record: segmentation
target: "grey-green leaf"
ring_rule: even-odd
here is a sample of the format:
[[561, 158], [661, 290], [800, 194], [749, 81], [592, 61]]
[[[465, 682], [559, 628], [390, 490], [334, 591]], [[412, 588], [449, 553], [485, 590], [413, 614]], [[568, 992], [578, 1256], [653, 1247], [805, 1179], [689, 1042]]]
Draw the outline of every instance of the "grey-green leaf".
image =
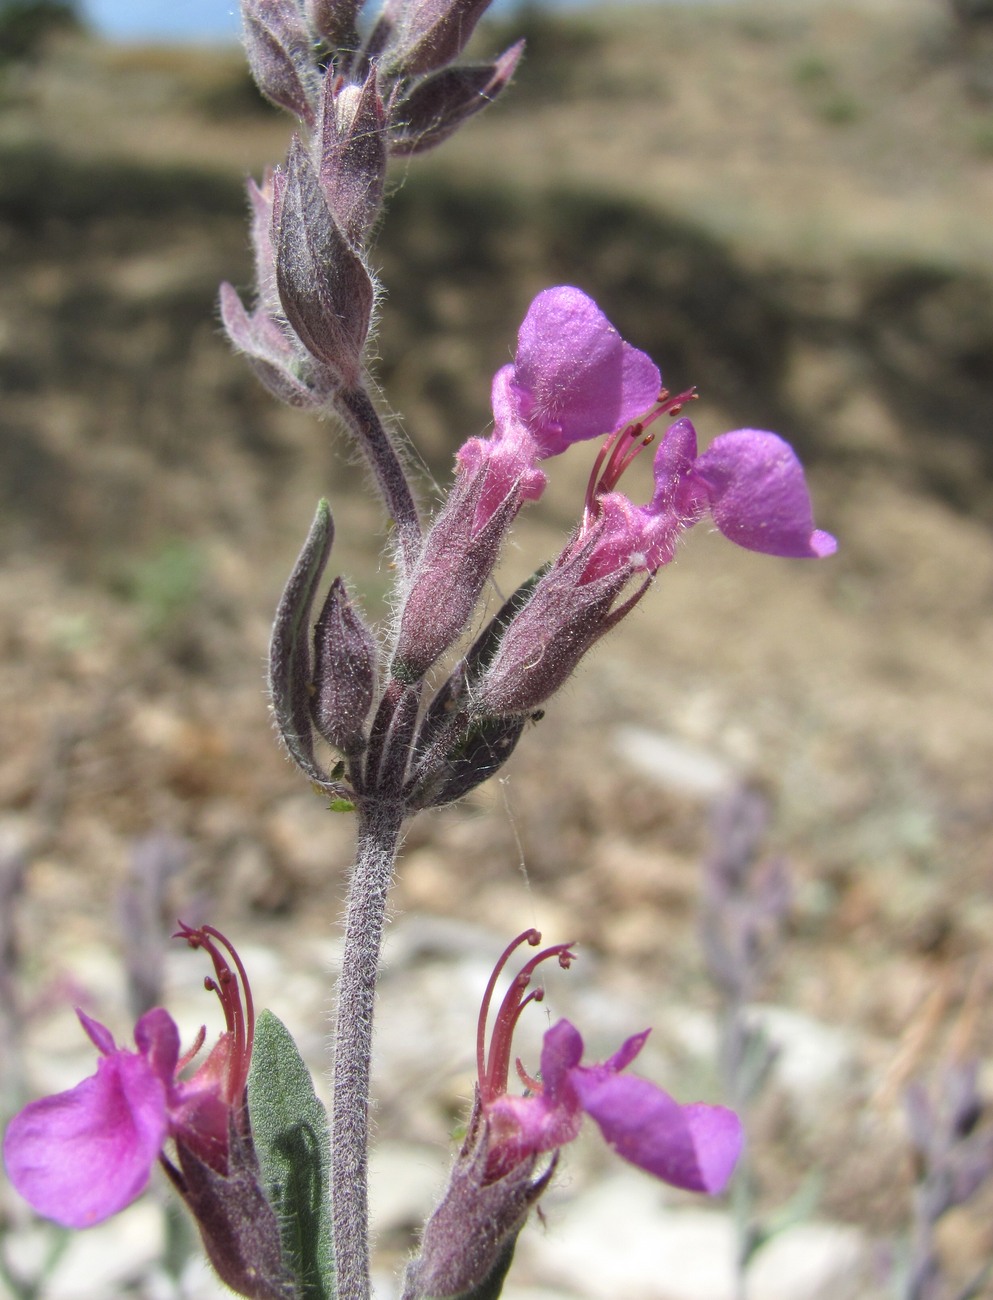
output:
[[253, 1134], [266, 1190], [279, 1221], [285, 1261], [295, 1276], [299, 1300], [336, 1300], [330, 1212], [330, 1144], [326, 1111], [315, 1094], [310, 1075], [289, 1032], [274, 1014], [264, 1010], [258, 1018], [248, 1086], [248, 1101]]

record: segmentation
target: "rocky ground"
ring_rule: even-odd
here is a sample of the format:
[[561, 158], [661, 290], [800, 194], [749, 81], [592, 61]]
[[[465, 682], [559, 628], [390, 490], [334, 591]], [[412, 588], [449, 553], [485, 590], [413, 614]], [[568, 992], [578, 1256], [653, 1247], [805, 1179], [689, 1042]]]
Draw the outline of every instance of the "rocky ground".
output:
[[[749, 1124], [761, 1211], [806, 1196], [798, 1221], [755, 1258], [751, 1300], [883, 1295], [909, 1212], [912, 1174], [901, 1105], [904, 1083], [956, 1050], [977, 1054], [990, 1092], [990, 986], [993, 544], [990, 537], [993, 117], [981, 58], [924, 2], [844, 8], [832, 3], [613, 11], [561, 29], [528, 17], [534, 57], [512, 102], [471, 126], [447, 153], [403, 169], [376, 255], [385, 287], [378, 375], [423, 463], [427, 503], [460, 441], [486, 427], [489, 375], [506, 360], [529, 296], [546, 283], [576, 282], [595, 295], [625, 336], [657, 358], [671, 387], [700, 386], [694, 419], [704, 436], [747, 424], [793, 438], [809, 466], [819, 523], [841, 538], [838, 558], [814, 565], [755, 557], [698, 528], [652, 593], [565, 689], [492, 787], [411, 827], [396, 886], [378, 1040], [376, 1212], [382, 1296], [442, 1175], [470, 1082], [475, 1012], [489, 965], [511, 935], [530, 925], [581, 943], [582, 961], [549, 987], [550, 1013], [574, 1015], [595, 1051], [650, 1023], [657, 1027], [643, 1070], [682, 1095], [716, 1097], [718, 1000], [701, 958], [697, 915], [710, 805], [742, 780], [764, 791], [773, 812], [766, 851], [788, 859], [794, 886], [788, 933], [755, 1008], [781, 1056]], [[176, 864], [166, 889], [169, 916], [208, 917], [240, 945], [261, 1002], [285, 1018], [320, 1071], [350, 848], [349, 818], [329, 815], [281, 758], [267, 722], [263, 678], [269, 616], [321, 491], [329, 494], [339, 530], [334, 562], [380, 617], [390, 576], [380, 556], [384, 524], [336, 431], [277, 408], [228, 352], [213, 315], [217, 280], [249, 280], [239, 177], [282, 154], [287, 125], [252, 101], [233, 57], [68, 43], [5, 80], [0, 118], [0, 383], [3, 389], [0, 826], [18, 975], [4, 997], [4, 1101], [71, 1083], [90, 1067], [67, 1005], [80, 999], [124, 1037], [128, 1023], [118, 899], [136, 858]], [[542, 1223], [527, 1228], [508, 1295], [517, 1300], [724, 1300], [731, 1296], [732, 1222], [727, 1210], [666, 1193], [611, 1158], [592, 1136], [570, 1153]], [[40, 1295], [56, 1300], [214, 1293], [198, 1274], [177, 1287], [151, 1261], [182, 1242], [150, 1199], [107, 1227], [75, 1238]], [[561, 545], [581, 502], [589, 462], [577, 448], [519, 529], [499, 580], [508, 587]], [[989, 1195], [947, 1220], [942, 1241], [951, 1274], [962, 1277], [991, 1252]], [[169, 1002], [191, 1029], [208, 1015], [195, 958], [176, 951], [161, 971]], [[49, 1239], [5, 1198], [10, 1266], [30, 1274]]]

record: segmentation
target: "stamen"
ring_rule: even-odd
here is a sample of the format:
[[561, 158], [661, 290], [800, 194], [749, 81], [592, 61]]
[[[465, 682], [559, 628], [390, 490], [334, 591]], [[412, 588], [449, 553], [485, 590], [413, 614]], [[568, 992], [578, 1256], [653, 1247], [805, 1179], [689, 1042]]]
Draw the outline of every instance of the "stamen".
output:
[[[233, 1036], [232, 1055], [233, 1068], [226, 1085], [230, 1102], [240, 1099], [247, 1080], [254, 1040], [255, 1017], [253, 999], [244, 966], [235, 949], [222, 933], [209, 925], [194, 929], [179, 921], [180, 930], [172, 937], [185, 939], [192, 948], [202, 948], [211, 956], [216, 978], [205, 977], [204, 987], [217, 995], [224, 1013], [227, 1031]], [[237, 971], [237, 978], [228, 963], [225, 952], [229, 955]]]
[[[485, 1031], [485, 1018], [492, 996], [496, 976], [525, 936], [520, 937], [504, 954], [487, 988], [480, 1020], [481, 1036], [477, 1039], [480, 1094], [485, 1102], [506, 1092], [509, 1072], [512, 1037], [521, 1013], [529, 1002], [543, 1000], [544, 990], [539, 988], [523, 998], [524, 990], [529, 986], [533, 972], [540, 964], [554, 956], [562, 968], [567, 969], [576, 955], [571, 951], [572, 942], [555, 945], [543, 950], [527, 962], [511, 983], [498, 1011], [490, 1045], [489, 1060], [485, 1060], [482, 1044]], [[536, 930], [528, 933], [537, 935]]]
[[517, 936], [506, 948], [496, 964], [485, 989], [477, 1026], [477, 1071], [481, 1087], [486, 1073], [485, 1056], [485, 1043], [486, 1025], [490, 1005], [497, 981], [512, 954], [525, 942], [530, 946], [537, 946], [541, 940], [541, 933], [532, 928]]
[[543, 1086], [540, 1080], [533, 1078], [526, 1070], [522, 1063], [521, 1059], [517, 1058], [515, 1062], [515, 1067], [518, 1075], [525, 1087], [533, 1093], [539, 1093], [543, 1091]]
[[655, 433], [646, 434], [647, 429], [663, 416], [677, 417], [685, 404], [699, 396], [694, 387], [673, 396], [664, 388], [660, 393], [656, 405], [637, 421], [609, 434], [594, 461], [586, 492], [580, 537], [586, 532], [599, 513], [599, 498], [613, 490], [628, 467], [641, 451], [655, 440]]
[[188, 1066], [202, 1048], [206, 1035], [206, 1026], [201, 1026], [190, 1049], [180, 1058], [177, 1064], [176, 1071], [177, 1075]]

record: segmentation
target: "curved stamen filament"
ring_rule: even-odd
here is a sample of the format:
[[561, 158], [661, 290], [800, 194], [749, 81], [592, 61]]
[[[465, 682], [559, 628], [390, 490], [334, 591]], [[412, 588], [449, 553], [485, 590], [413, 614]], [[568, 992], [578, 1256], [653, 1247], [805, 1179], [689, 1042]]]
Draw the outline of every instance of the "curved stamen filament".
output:
[[[233, 1102], [240, 1101], [248, 1076], [254, 1040], [255, 1017], [253, 1000], [244, 965], [233, 946], [221, 932], [209, 925], [194, 929], [180, 921], [180, 929], [174, 937], [184, 938], [192, 948], [203, 948], [212, 959], [216, 978], [206, 977], [203, 984], [207, 990], [216, 993], [223, 1009], [227, 1031], [233, 1036], [232, 1054], [233, 1070], [227, 1082], [228, 1101]], [[234, 965], [237, 976], [229, 964], [228, 957]], [[199, 1038], [198, 1051], [203, 1039], [202, 1034]]]
[[484, 1101], [500, 1095], [506, 1091], [509, 1073], [512, 1037], [523, 1008], [533, 1001], [541, 1001], [544, 996], [544, 989], [536, 989], [525, 997], [524, 992], [529, 986], [534, 970], [543, 962], [555, 956], [562, 968], [568, 968], [574, 958], [571, 942], [555, 945], [543, 950], [530, 960], [515, 977], [505, 995], [496, 1017], [487, 1061], [485, 1053], [485, 1022], [496, 979], [512, 952], [526, 939], [533, 944], [541, 941], [538, 931], [529, 931], [522, 935], [503, 954], [487, 987], [480, 1018], [477, 1042], [477, 1057], [480, 1093]]
[[533, 1093], [540, 1093], [543, 1089], [541, 1081], [531, 1076], [526, 1070], [520, 1058], [516, 1058], [515, 1063], [515, 1067], [519, 1078], [526, 1088]]
[[532, 928], [517, 936], [505, 949], [495, 966], [485, 989], [477, 1025], [477, 1071], [481, 1087], [486, 1074], [485, 1053], [485, 1044], [486, 1026], [490, 1005], [497, 981], [512, 954], [525, 942], [531, 946], [536, 946], [541, 940], [540, 932]]
[[177, 1063], [176, 1070], [177, 1075], [181, 1073], [190, 1063], [194, 1059], [201, 1049], [205, 1040], [206, 1034], [206, 1026], [201, 1026], [192, 1045], [187, 1052], [182, 1055]]
[[663, 388], [655, 406], [637, 421], [624, 426], [608, 435], [594, 461], [586, 493], [581, 533], [585, 532], [599, 512], [598, 499], [614, 489], [627, 468], [640, 452], [654, 441], [655, 433], [646, 433], [650, 426], [663, 416], [678, 416], [686, 402], [693, 400], [698, 396], [694, 387], [673, 396]]

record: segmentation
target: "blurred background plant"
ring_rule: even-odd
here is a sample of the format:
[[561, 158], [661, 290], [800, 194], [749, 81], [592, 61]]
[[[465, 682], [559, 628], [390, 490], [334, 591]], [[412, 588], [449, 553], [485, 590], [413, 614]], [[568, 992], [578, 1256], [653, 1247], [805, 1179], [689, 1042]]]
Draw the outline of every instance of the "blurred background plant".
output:
[[55, 33], [82, 32], [83, 24], [78, 0], [0, 0], [0, 65], [40, 56], [47, 41]]

